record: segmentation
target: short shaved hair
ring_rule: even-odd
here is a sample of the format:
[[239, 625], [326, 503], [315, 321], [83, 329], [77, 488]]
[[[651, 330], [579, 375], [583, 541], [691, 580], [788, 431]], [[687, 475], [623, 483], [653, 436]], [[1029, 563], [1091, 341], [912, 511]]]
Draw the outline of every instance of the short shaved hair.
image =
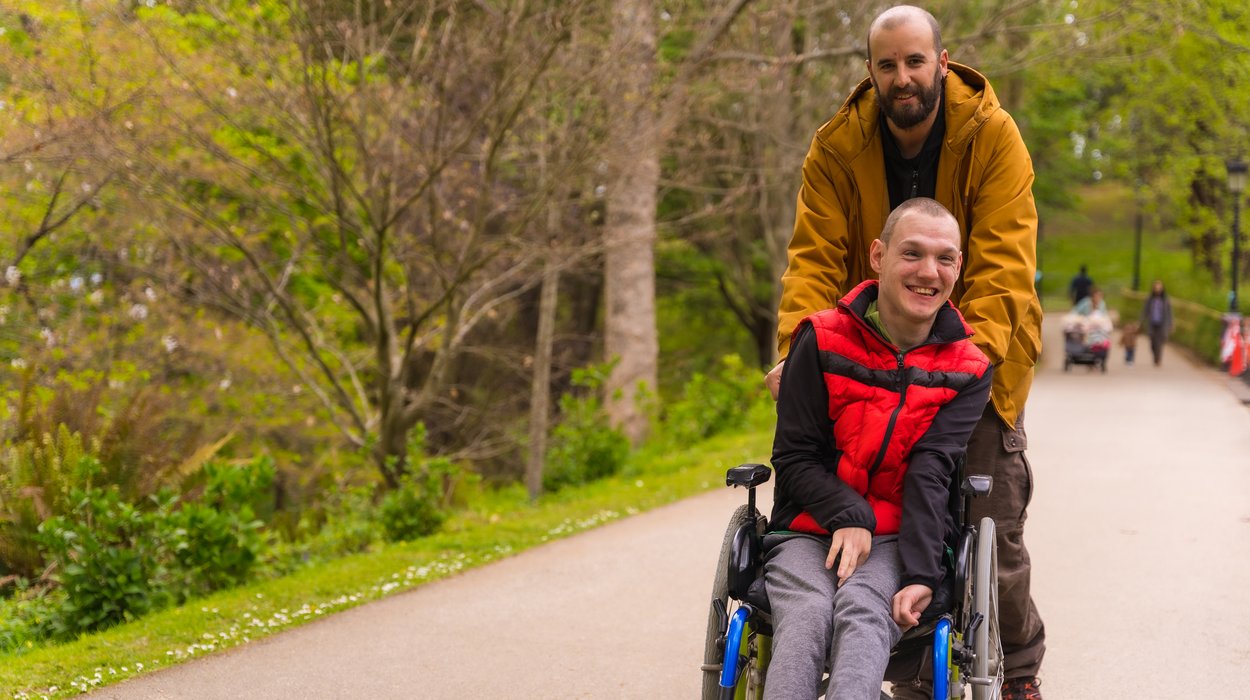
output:
[[916, 197], [905, 201], [892, 211], [888, 217], [879, 238], [883, 244], [888, 245], [898, 222], [909, 214], [918, 214], [937, 219], [945, 219], [955, 224], [955, 230], [960, 231], [958, 222], [948, 209], [936, 200], [925, 197]]
[[866, 55], [871, 62], [871, 37], [879, 30], [888, 30], [917, 19], [921, 19], [927, 22], [931, 30], [935, 55], [941, 54], [943, 47], [940, 27], [935, 17], [927, 11], [918, 7], [907, 5], [900, 5], [889, 8], [877, 16], [870, 25], [867, 36], [866, 47]]

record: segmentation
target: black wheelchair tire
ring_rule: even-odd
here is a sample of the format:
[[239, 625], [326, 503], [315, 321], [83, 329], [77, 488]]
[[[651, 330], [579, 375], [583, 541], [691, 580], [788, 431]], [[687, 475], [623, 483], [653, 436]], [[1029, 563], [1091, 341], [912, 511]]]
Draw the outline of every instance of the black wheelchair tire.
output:
[[702, 700], [719, 700], [721, 692], [719, 684], [720, 672], [723, 660], [722, 651], [717, 644], [717, 640], [726, 631], [720, 627], [722, 620], [716, 609], [716, 601], [720, 601], [721, 609], [727, 611], [729, 602], [728, 597], [728, 567], [731, 547], [736, 533], [741, 524], [753, 515], [749, 511], [749, 505], [743, 504], [736, 509], [731, 517], [723, 539], [712, 588], [712, 594], [709, 603], [703, 670]]
[[972, 700], [997, 700], [1000, 696], [1003, 677], [1003, 654], [999, 624], [996, 531], [995, 522], [986, 516], [980, 522], [978, 534], [974, 574], [973, 603], [974, 613], [979, 613], [984, 621], [975, 636], [972, 674], [974, 678], [994, 679], [988, 684], [972, 684]]

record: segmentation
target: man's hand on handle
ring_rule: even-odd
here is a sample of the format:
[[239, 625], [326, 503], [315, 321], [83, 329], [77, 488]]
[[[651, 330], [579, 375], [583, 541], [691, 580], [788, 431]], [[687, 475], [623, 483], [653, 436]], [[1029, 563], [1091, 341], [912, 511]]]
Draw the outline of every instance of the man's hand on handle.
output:
[[775, 402], [778, 397], [782, 371], [785, 361], [782, 360], [771, 370], [765, 375], [765, 382]]

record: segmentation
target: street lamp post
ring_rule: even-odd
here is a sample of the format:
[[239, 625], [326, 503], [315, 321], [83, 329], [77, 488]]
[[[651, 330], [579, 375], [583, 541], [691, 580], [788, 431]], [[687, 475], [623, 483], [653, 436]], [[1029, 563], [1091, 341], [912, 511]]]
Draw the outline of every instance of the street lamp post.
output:
[[1133, 266], [1131, 289], [1135, 292], [1140, 290], [1141, 250], [1142, 249], [1143, 207], [1143, 182], [1139, 177], [1135, 185], [1135, 197], [1136, 209]]
[[1230, 290], [1229, 311], [1235, 313], [1239, 311], [1238, 295], [1238, 272], [1240, 257], [1240, 244], [1239, 221], [1241, 196], [1246, 187], [1247, 173], [1250, 168], [1239, 156], [1226, 162], [1228, 177], [1228, 187], [1233, 196], [1233, 226], [1232, 230], [1233, 242], [1230, 277], [1231, 286]]

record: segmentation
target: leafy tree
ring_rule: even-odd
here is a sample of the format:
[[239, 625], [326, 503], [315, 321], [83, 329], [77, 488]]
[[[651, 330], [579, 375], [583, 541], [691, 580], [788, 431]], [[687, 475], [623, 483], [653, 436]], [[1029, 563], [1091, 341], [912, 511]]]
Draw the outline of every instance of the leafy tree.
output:
[[516, 3], [492, 10], [461, 2], [200, 2], [182, 12], [162, 7], [138, 11], [132, 29], [159, 58], [164, 78], [173, 88], [156, 96], [152, 107], [174, 119], [146, 141], [130, 141], [127, 156], [145, 164], [133, 184], [155, 194], [178, 216], [166, 220], [185, 272], [165, 280], [189, 301], [241, 318], [266, 334], [276, 352], [331, 415], [348, 443], [370, 450], [387, 484], [397, 487], [406, 468], [407, 435], [418, 421], [449, 426], [462, 411], [454, 376], [475, 331], [538, 281], [540, 253], [532, 243], [532, 224], [545, 195], [523, 177], [528, 145], [517, 129], [519, 117], [536, 98], [536, 86], [569, 36], [566, 26], [579, 12], [580, 3]]

